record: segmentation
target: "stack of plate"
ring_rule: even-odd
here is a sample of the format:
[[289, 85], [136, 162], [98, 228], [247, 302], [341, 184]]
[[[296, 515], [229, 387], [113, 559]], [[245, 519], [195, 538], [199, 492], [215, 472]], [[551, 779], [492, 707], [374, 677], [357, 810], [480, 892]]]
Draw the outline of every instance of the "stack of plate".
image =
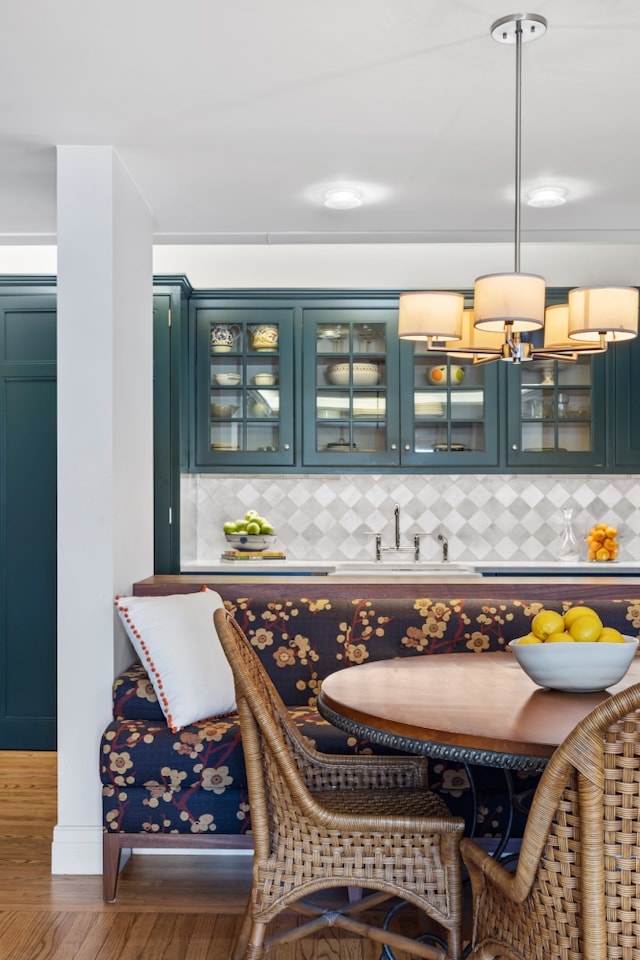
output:
[[238, 449], [236, 443], [227, 442], [223, 443], [217, 442], [219, 443], [212, 443], [210, 448], [214, 451], [233, 451]]
[[442, 402], [432, 401], [419, 401], [415, 403], [414, 411], [416, 416], [424, 416], [439, 417], [443, 416], [444, 410], [444, 406]]

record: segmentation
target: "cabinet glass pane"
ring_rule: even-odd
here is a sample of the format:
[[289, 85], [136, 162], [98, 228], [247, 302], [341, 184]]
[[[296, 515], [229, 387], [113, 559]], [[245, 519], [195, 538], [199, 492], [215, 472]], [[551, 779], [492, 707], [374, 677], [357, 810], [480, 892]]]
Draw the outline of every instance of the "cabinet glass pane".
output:
[[521, 387], [522, 453], [553, 453], [588, 452], [592, 446], [592, 425], [591, 357], [584, 357], [575, 362], [553, 361], [534, 361], [521, 365]]
[[427, 352], [425, 344], [415, 343], [414, 347], [413, 370], [413, 416], [414, 422], [413, 453], [484, 453], [486, 449], [486, 436], [484, 426], [486, 400], [485, 393], [485, 370], [482, 366], [437, 354]]
[[396, 329], [397, 311], [387, 307], [327, 306], [308, 306], [303, 313], [303, 374], [302, 381], [304, 462], [315, 465], [344, 463], [349, 465], [374, 464], [373, 454], [379, 455], [377, 462], [389, 464], [398, 461], [398, 404], [397, 381], [398, 345]]
[[290, 308], [228, 305], [199, 301], [190, 307], [196, 341], [196, 397], [195, 418], [196, 450], [194, 467], [221, 467], [246, 464], [291, 464], [293, 460], [293, 410], [292, 339], [293, 313]]

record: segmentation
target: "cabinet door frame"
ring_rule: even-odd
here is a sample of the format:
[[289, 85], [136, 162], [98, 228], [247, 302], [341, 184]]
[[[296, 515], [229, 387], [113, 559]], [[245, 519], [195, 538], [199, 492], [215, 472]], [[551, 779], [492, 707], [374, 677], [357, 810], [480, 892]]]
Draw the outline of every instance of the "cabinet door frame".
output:
[[[414, 405], [415, 361], [413, 343], [403, 342], [400, 348], [400, 381], [403, 386], [401, 393], [401, 465], [410, 467], [423, 466], [433, 469], [461, 467], [469, 469], [487, 467], [497, 467], [499, 463], [499, 425], [500, 421], [499, 390], [499, 361], [482, 365], [484, 376], [483, 430], [485, 443], [483, 451], [458, 451], [434, 452], [414, 451], [415, 425]], [[464, 366], [466, 362], [458, 359], [452, 362], [459, 366]], [[426, 354], [435, 358], [437, 353]], [[446, 364], [446, 356], [440, 355]], [[447, 428], [451, 421], [446, 421]], [[471, 356], [468, 363], [472, 363]]]
[[[302, 401], [301, 467], [339, 467], [346, 471], [352, 468], [399, 466], [399, 342], [396, 329], [397, 308], [387, 300], [366, 302], [337, 298], [333, 302], [303, 303], [301, 310], [302, 378]], [[384, 385], [386, 444], [385, 450], [372, 452], [355, 450], [337, 451], [318, 449], [317, 432], [320, 425], [317, 415], [317, 391], [323, 389], [340, 393], [347, 390], [353, 399], [360, 393], [366, 394], [375, 390], [375, 386], [352, 386], [337, 387], [318, 382], [318, 358], [326, 356], [317, 352], [317, 325], [342, 325], [347, 327], [358, 324], [382, 324], [385, 330], [384, 349], [372, 352], [372, 359], [384, 358], [385, 374]], [[341, 435], [341, 425], [350, 438], [358, 428], [358, 423], [352, 416], [335, 421], [336, 432]], [[352, 351], [352, 356], [367, 357], [365, 351]], [[345, 350], [336, 355], [346, 357], [349, 351]]]
[[[291, 300], [278, 302], [248, 298], [206, 298], [191, 298], [189, 317], [190, 341], [192, 356], [190, 389], [191, 399], [190, 422], [190, 468], [194, 471], [205, 471], [209, 469], [232, 470], [236, 467], [293, 467], [295, 460], [294, 425], [294, 390], [293, 335], [294, 305]], [[278, 385], [280, 406], [278, 419], [279, 439], [278, 449], [271, 451], [243, 450], [231, 451], [215, 451], [211, 449], [209, 411], [211, 391], [211, 358], [209, 332], [214, 316], [220, 325], [241, 324], [245, 331], [249, 324], [279, 324], [278, 355]], [[244, 381], [237, 387], [244, 399], [242, 416], [234, 420], [243, 433], [250, 423], [259, 423], [248, 416], [246, 406], [251, 386]], [[247, 363], [254, 355], [250, 348], [243, 343], [240, 348], [224, 355], [247, 369]]]
[[[611, 358], [612, 379], [614, 385], [613, 406], [614, 412], [613, 448], [612, 455], [617, 468], [640, 468], [640, 379], [637, 374], [638, 366], [640, 362], [640, 338], [616, 345]], [[638, 472], [633, 469], [629, 472]]]

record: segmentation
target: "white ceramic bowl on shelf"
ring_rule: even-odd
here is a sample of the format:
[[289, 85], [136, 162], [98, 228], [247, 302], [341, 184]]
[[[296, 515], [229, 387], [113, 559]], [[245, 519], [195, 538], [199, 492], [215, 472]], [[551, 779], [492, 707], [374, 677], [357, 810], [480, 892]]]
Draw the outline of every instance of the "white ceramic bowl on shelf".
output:
[[334, 385], [344, 386], [348, 386], [350, 382], [350, 374], [352, 370], [352, 381], [355, 386], [370, 386], [378, 383], [380, 374], [378, 364], [374, 363], [355, 362], [352, 364], [346, 363], [334, 364], [328, 368], [327, 373], [329, 382]]
[[212, 402], [211, 405], [211, 415], [216, 418], [230, 418], [238, 411], [238, 406], [230, 404], [223, 404]]
[[270, 386], [276, 384], [276, 376], [271, 373], [258, 373], [253, 376], [253, 383], [258, 386]]
[[627, 672], [637, 652], [638, 639], [625, 635], [625, 643], [593, 642], [561, 642], [520, 645], [517, 639], [508, 644], [521, 668], [537, 685], [550, 689], [577, 693], [601, 691], [619, 682]]
[[264, 551], [274, 544], [277, 538], [276, 535], [236, 533], [238, 534], [225, 534], [225, 538], [231, 549], [243, 551]]
[[241, 375], [237, 373], [219, 373], [214, 375], [215, 383], [222, 386], [235, 386], [239, 384], [241, 380]]

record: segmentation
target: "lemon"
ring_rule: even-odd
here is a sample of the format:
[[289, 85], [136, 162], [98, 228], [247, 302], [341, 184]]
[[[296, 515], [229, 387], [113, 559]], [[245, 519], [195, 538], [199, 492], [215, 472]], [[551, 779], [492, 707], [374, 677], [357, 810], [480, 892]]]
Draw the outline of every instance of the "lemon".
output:
[[601, 620], [597, 615], [590, 614], [582, 616], [576, 619], [569, 629], [570, 634], [576, 642], [593, 642], [598, 640], [602, 631], [603, 627]]
[[546, 639], [545, 643], [564, 642], [574, 642], [574, 638], [567, 631], [551, 633]]
[[563, 616], [554, 611], [542, 609], [533, 619], [531, 625], [531, 629], [535, 636], [545, 641], [550, 634], [564, 631], [565, 624]]
[[582, 616], [588, 615], [597, 617], [598, 615], [593, 609], [586, 606], [575, 606], [567, 610], [564, 615], [565, 625], [567, 631], [575, 620]]
[[541, 644], [543, 641], [533, 633], [529, 633], [529, 634], [523, 637], [518, 639], [518, 645], [531, 644]]
[[624, 643], [625, 641], [623, 635], [616, 629], [608, 627], [604, 627], [598, 639], [599, 642], [620, 643]]

